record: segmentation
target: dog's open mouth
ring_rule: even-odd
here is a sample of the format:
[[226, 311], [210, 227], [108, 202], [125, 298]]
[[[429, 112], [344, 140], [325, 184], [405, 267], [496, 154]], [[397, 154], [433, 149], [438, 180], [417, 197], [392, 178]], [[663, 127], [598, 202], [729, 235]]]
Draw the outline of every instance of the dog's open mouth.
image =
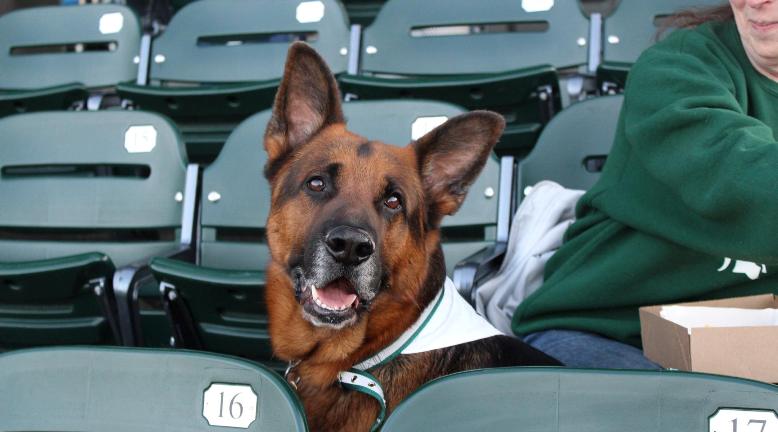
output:
[[316, 305], [328, 311], [343, 311], [352, 308], [356, 308], [359, 304], [359, 299], [351, 283], [343, 278], [338, 278], [320, 289], [313, 285], [311, 287], [311, 296]]
[[352, 283], [345, 278], [341, 277], [319, 287], [312, 284], [304, 288], [300, 299], [306, 318], [316, 326], [328, 326], [336, 328], [341, 328], [354, 322], [357, 317], [357, 309], [360, 304], [360, 300]]

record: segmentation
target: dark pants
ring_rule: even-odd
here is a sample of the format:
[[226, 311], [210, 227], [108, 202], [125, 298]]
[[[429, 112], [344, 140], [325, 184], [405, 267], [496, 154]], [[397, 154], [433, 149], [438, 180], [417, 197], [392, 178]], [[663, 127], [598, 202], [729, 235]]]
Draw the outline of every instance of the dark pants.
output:
[[566, 366], [580, 368], [627, 369], [661, 369], [661, 367], [644, 356], [642, 351], [632, 346], [591, 333], [569, 330], [547, 330], [528, 334], [522, 339], [532, 346], [556, 358]]

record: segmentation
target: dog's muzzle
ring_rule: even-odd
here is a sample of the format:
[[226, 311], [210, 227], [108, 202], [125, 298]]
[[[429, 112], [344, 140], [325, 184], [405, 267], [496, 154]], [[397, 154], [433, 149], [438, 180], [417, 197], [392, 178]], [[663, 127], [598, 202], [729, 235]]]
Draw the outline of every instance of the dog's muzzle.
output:
[[310, 243], [310, 249], [304, 252], [303, 265], [292, 270], [292, 274], [298, 299], [303, 308], [303, 316], [314, 325], [339, 329], [356, 322], [359, 312], [365, 310], [378, 292], [381, 281], [381, 264], [376, 252], [376, 243], [364, 229], [343, 225], [330, 229], [316, 241]]

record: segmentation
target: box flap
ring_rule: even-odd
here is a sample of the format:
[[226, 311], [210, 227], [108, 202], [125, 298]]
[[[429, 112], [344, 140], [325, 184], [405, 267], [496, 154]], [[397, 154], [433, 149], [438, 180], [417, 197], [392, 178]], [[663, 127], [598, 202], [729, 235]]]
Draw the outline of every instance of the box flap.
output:
[[680, 305], [661, 306], [660, 316], [664, 319], [675, 323], [687, 328], [705, 328], [709, 327], [726, 328], [778, 326], [778, 308], [761, 308], [757, 309], [734, 307], [715, 307], [696, 305], [692, 306]]
[[714, 300], [680, 303], [676, 305], [689, 306], [727, 307], [733, 307], [755, 309], [770, 308], [774, 308], [778, 307], [778, 301], [775, 295], [771, 294], [763, 294], [761, 295]]

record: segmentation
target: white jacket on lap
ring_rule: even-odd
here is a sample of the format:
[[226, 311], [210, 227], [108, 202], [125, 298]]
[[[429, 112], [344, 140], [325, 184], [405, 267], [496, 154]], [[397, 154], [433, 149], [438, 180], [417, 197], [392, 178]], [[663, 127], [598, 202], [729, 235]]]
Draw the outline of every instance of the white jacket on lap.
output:
[[585, 191], [568, 189], [552, 181], [541, 181], [535, 185], [521, 203], [513, 219], [505, 258], [498, 272], [483, 284], [476, 287], [475, 304], [477, 312], [483, 315], [499, 330], [507, 334], [512, 334], [511, 325], [512, 316], [520, 302], [542, 285], [545, 264], [561, 244], [564, 233], [575, 217], [575, 205]]

